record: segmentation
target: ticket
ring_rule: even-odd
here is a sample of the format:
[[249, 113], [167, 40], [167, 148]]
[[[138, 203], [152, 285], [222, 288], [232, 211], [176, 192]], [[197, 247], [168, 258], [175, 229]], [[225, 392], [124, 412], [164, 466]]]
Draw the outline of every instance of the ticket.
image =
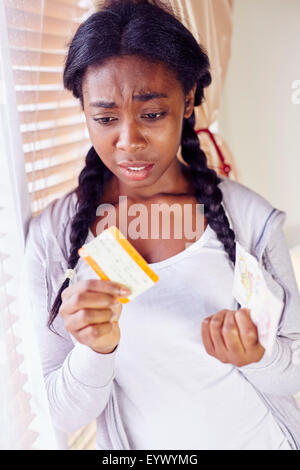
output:
[[234, 275], [233, 289], [232, 293], [242, 308], [250, 309], [250, 315], [253, 322], [257, 327], [259, 340], [262, 345], [265, 349], [268, 356], [271, 355], [276, 338], [278, 326], [283, 308], [283, 302], [276, 298], [269, 289], [264, 278], [262, 270], [256, 258], [249, 253], [236, 241], [236, 259]]
[[131, 294], [126, 297], [119, 298], [119, 301], [125, 304], [139, 295], [154, 285], [160, 279], [145, 260], [119, 230], [116, 226], [111, 226], [96, 237], [90, 242], [83, 245], [78, 251], [79, 254], [102, 279], [123, 284], [127, 286], [131, 289]]

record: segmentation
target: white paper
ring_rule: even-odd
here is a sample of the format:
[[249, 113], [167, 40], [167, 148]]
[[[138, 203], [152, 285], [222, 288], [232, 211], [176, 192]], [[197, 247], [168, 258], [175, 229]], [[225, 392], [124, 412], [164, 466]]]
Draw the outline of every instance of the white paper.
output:
[[278, 326], [283, 308], [283, 303], [274, 296], [267, 286], [263, 274], [263, 272], [256, 258], [249, 253], [236, 241], [236, 259], [234, 275], [233, 289], [232, 293], [235, 298], [242, 308], [250, 309], [250, 315], [253, 323], [257, 326], [259, 341], [265, 349], [268, 356], [272, 354], [277, 332]]
[[127, 286], [131, 289], [131, 294], [125, 297], [130, 300], [131, 300], [154, 285], [155, 283], [134, 260], [107, 229], [90, 242], [84, 245], [84, 251], [92, 257], [101, 269], [108, 277], [111, 281], [123, 284]]

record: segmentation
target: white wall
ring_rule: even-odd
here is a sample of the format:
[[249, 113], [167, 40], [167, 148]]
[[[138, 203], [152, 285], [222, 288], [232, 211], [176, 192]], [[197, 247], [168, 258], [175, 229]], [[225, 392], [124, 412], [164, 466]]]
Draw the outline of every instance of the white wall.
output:
[[[292, 89], [293, 82], [300, 79], [300, 0], [235, 0], [234, 19], [234, 28], [231, 60], [225, 85], [220, 113], [219, 124], [220, 133], [227, 141], [235, 157], [240, 177], [240, 182], [261, 194], [276, 207], [287, 212], [285, 231], [289, 245], [293, 246], [300, 242], [300, 92]], [[294, 99], [298, 97], [299, 104], [292, 104], [293, 93]]]

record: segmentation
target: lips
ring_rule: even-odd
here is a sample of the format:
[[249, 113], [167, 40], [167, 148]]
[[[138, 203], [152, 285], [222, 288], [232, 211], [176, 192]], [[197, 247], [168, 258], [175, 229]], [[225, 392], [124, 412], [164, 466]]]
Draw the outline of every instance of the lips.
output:
[[129, 167], [138, 168], [143, 167], [147, 167], [151, 165], [153, 165], [153, 163], [147, 162], [137, 161], [139, 162], [125, 162], [119, 163], [119, 166], [126, 169]]
[[148, 177], [152, 170], [154, 166], [154, 163], [144, 162], [138, 161], [140, 162], [130, 162], [126, 161], [128, 162], [123, 162], [119, 164], [120, 170], [123, 174], [125, 176], [130, 179], [135, 181], [139, 181], [144, 179]]

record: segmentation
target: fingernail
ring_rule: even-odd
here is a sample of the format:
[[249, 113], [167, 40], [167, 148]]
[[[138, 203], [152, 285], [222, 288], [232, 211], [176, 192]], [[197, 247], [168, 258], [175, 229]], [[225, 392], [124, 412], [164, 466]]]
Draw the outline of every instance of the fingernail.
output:
[[236, 311], [234, 315], [235, 317], [235, 318], [239, 319], [243, 314], [243, 311], [241, 310], [237, 310], [239, 311]]
[[111, 316], [110, 321], [111, 322], [113, 322], [117, 317], [117, 313], [115, 313]]
[[121, 295], [128, 295], [132, 292], [131, 291], [128, 287], [120, 287], [120, 290], [119, 291]]
[[115, 284], [114, 287], [114, 293], [115, 295], [119, 295], [123, 293], [124, 290], [126, 290], [126, 294], [128, 293], [126, 289], [127, 289], [127, 286], [122, 285], [118, 284]]

